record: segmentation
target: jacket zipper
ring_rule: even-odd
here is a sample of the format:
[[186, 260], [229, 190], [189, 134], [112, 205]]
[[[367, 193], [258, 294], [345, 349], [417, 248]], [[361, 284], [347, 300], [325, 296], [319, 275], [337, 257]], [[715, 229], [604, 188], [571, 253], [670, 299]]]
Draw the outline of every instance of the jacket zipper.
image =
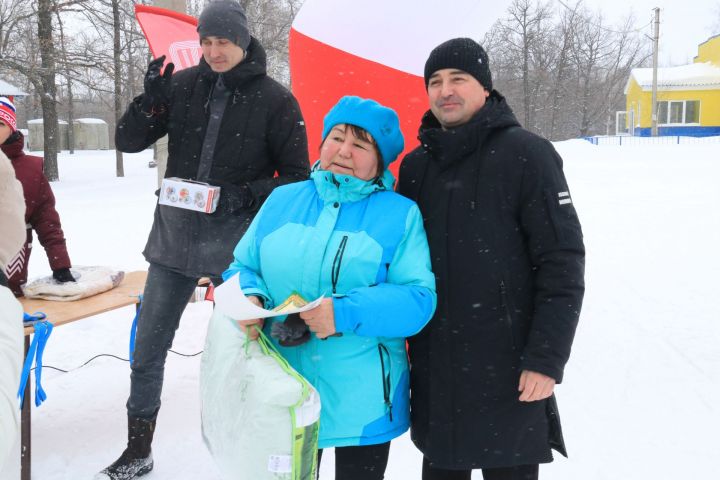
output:
[[506, 323], [509, 329], [511, 335], [512, 345], [515, 349], [515, 337], [513, 329], [513, 323], [510, 311], [508, 296], [506, 286], [504, 280], [501, 280], [500, 285], [500, 290], [502, 302], [502, 307], [504, 311]]
[[342, 260], [348, 239], [348, 235], [344, 235], [342, 239], [339, 246], [335, 256], [333, 262], [331, 273], [332, 291], [333, 295], [337, 294], [336, 293], [337, 287], [337, 283], [339, 279], [339, 274]]
[[[393, 422], [392, 407], [392, 403], [390, 399], [391, 387], [391, 374], [390, 356], [386, 346], [380, 342], [378, 345], [378, 349], [381, 365], [381, 366], [384, 404], [388, 410], [389, 420]], [[388, 359], [387, 366], [387, 371], [386, 373], [385, 358], [386, 355]]]

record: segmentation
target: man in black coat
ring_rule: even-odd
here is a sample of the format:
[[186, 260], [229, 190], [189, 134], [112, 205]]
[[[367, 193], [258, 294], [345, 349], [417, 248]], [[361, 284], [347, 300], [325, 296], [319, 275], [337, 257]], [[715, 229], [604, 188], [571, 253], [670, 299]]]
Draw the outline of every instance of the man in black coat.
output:
[[553, 389], [562, 380], [578, 320], [584, 291], [584, 247], [580, 225], [562, 169], [562, 160], [548, 141], [521, 128], [503, 96], [493, 89], [487, 54], [474, 40], [460, 37], [441, 44], [432, 51], [425, 65], [425, 80], [431, 109], [423, 117], [419, 135], [421, 145], [405, 157], [400, 170], [399, 192], [415, 200], [423, 213], [438, 290], [438, 306], [431, 322], [417, 335], [410, 339], [412, 440], [424, 455], [423, 479], [470, 479], [472, 469], [482, 469], [485, 480], [537, 479], [538, 464], [552, 461], [551, 447], [566, 455]]
[[152, 470], [151, 444], [160, 402], [165, 360], [183, 311], [200, 277], [209, 277], [216, 283], [232, 260], [234, 247], [245, 232], [258, 208], [276, 186], [306, 179], [309, 172], [306, 130], [297, 101], [289, 91], [266, 75], [266, 55], [258, 41], [250, 36], [244, 11], [235, 0], [216, 0], [207, 4], [199, 18], [198, 30], [203, 56], [198, 66], [183, 70], [174, 75], [172, 62], [161, 72], [164, 56], [151, 62], [145, 78], [145, 91], [131, 103], [116, 128], [116, 147], [125, 152], [137, 152], [145, 149], [167, 133], [169, 154], [165, 176], [205, 182], [221, 187], [217, 210], [210, 214], [157, 204], [153, 225], [143, 254], [150, 265], [138, 322], [128, 402], [128, 445], [120, 458], [97, 475], [98, 479], [131, 480]]

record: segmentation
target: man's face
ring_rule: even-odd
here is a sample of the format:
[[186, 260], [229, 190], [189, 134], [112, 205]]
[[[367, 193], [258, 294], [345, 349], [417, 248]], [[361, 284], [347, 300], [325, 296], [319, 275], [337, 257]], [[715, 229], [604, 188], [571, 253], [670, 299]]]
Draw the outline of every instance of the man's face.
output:
[[244, 59], [245, 51], [240, 47], [228, 39], [212, 36], [201, 38], [201, 47], [204, 58], [214, 72], [223, 73], [229, 71], [237, 65]]
[[0, 144], [3, 144], [10, 136], [13, 132], [12, 128], [2, 120], [0, 120]]
[[466, 123], [484, 106], [489, 93], [473, 76], [461, 70], [455, 69], [442, 69], [433, 73], [428, 82], [428, 95], [431, 110], [444, 129], [458, 126]]

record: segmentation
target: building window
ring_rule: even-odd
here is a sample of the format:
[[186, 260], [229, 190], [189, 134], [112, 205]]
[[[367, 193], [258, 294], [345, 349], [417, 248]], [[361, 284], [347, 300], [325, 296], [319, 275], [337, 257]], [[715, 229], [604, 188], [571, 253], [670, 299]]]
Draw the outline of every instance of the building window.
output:
[[625, 111], [616, 111], [616, 135], [626, 135], [631, 131], [631, 126], [628, 120], [629, 112]]
[[699, 123], [699, 101], [686, 101], [685, 104], [685, 123]]
[[674, 125], [695, 124], [699, 124], [699, 116], [700, 102], [696, 100], [690, 101], [662, 101], [658, 102], [658, 125]]

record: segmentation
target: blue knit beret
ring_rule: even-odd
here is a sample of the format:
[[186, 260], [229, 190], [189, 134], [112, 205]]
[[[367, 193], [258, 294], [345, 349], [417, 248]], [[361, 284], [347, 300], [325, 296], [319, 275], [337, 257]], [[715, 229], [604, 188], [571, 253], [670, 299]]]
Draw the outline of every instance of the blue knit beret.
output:
[[391, 164], [404, 149], [404, 139], [400, 128], [398, 115], [393, 109], [386, 107], [371, 99], [365, 99], [355, 96], [343, 96], [324, 118], [322, 137], [323, 142], [335, 124], [350, 124], [364, 129], [370, 134], [377, 144], [382, 157], [385, 169]]

